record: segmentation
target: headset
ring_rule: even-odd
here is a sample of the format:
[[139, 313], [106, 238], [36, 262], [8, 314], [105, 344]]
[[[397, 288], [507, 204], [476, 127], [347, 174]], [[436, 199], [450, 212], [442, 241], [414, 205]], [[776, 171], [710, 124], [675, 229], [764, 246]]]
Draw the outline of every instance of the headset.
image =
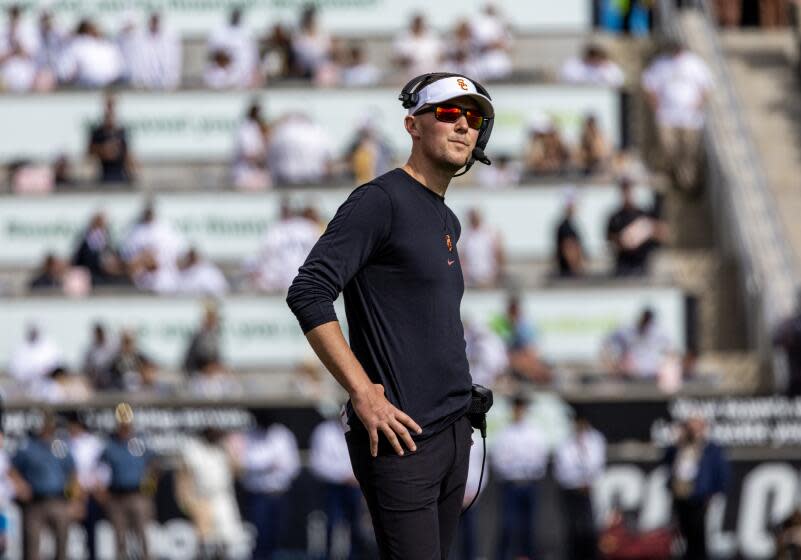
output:
[[[462, 77], [468, 79], [475, 85], [476, 91], [491, 100], [491, 96], [484, 86], [475, 80], [462, 74], [440, 72], [424, 74], [416, 77], [409, 81], [402, 89], [398, 98], [406, 110], [415, 107], [419, 100], [418, 92], [427, 86], [439, 80], [451, 77]], [[485, 155], [484, 151], [489, 141], [493, 126], [494, 117], [485, 117], [477, 141], [470, 158], [465, 165], [465, 169], [453, 177], [457, 177], [467, 173], [476, 161], [491, 166], [491, 160]]]

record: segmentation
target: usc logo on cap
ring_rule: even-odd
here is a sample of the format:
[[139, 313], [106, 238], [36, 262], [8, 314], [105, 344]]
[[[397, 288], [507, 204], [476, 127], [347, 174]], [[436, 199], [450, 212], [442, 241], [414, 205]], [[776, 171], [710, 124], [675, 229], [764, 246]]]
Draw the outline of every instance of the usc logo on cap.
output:
[[464, 79], [460, 78], [456, 80], [458, 82], [457, 83], [462, 90], [469, 91], [469, 88]]

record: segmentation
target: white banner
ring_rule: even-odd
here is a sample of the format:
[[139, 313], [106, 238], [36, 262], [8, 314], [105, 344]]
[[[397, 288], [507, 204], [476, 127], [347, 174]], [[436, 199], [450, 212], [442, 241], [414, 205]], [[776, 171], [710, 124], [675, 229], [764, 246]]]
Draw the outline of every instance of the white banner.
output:
[[[281, 198], [286, 196], [296, 205], [313, 205], [327, 221], [351, 192], [345, 189], [327, 190], [297, 190], [284, 193], [275, 192], [255, 194], [228, 192], [216, 194], [200, 193], [160, 194], [154, 198], [158, 215], [168, 221], [206, 256], [221, 262], [237, 262], [256, 254], [265, 229], [278, 218]], [[92, 214], [101, 209], [107, 213], [114, 237], [119, 241], [139, 214], [147, 199], [142, 194], [60, 194], [52, 197], [32, 197], [12, 196], [0, 197], [0, 266], [35, 266], [49, 250], [66, 257], [72, 253]], [[562, 216], [564, 201], [564, 186], [536, 186], [496, 192], [475, 188], [454, 187], [447, 193], [446, 202], [457, 213], [464, 230], [467, 226], [467, 213], [470, 208], [480, 208], [486, 223], [499, 230], [510, 259], [551, 259], [555, 245], [555, 230]], [[575, 222], [582, 235], [584, 247], [591, 258], [603, 256], [606, 250], [605, 230], [608, 217], [620, 203], [617, 187], [609, 185], [578, 189]], [[648, 205], [652, 195], [647, 188], [636, 190], [638, 201]]]
[[[116, 331], [123, 326], [137, 331], [142, 349], [165, 367], [179, 368], [192, 331], [196, 329], [203, 312], [203, 302], [189, 298], [164, 298], [145, 296], [125, 297], [94, 297], [83, 300], [42, 297], [0, 300], [0, 315], [3, 319], [4, 334], [0, 341], [0, 368], [5, 368], [13, 348], [23, 340], [26, 326], [35, 321], [59, 345], [70, 365], [77, 367], [90, 340], [91, 326], [99, 320]], [[680, 350], [684, 347], [685, 302], [681, 291], [674, 288], [644, 287], [588, 287], [579, 289], [552, 289], [524, 292], [522, 299], [526, 314], [536, 327], [538, 346], [548, 360], [591, 363], [597, 360], [603, 338], [615, 327], [633, 322], [645, 306], [653, 307], [660, 323]], [[283, 296], [235, 296], [224, 299], [220, 304], [223, 327], [223, 350], [226, 363], [233, 367], [290, 366], [313, 354]], [[506, 294], [500, 291], [468, 291], [463, 299], [462, 316], [469, 320], [487, 322], [505, 311]], [[343, 325], [347, 322], [341, 297], [337, 302], [337, 314]]]
[[[389, 88], [363, 89], [326, 89], [302, 88], [247, 92], [184, 91], [172, 93], [121, 93], [118, 98], [118, 118], [128, 129], [132, 152], [140, 161], [228, 161], [232, 158], [235, 132], [250, 102], [256, 97], [261, 100], [268, 120], [292, 112], [304, 112], [321, 125], [328, 135], [335, 156], [344, 154], [365, 118], [370, 117], [394, 149], [397, 157], [403, 159], [412, 145], [403, 125], [404, 110], [397, 99], [398, 90]], [[525, 144], [527, 124], [535, 113], [547, 113], [557, 122], [568, 142], [576, 143], [583, 119], [589, 114], [596, 115], [601, 129], [616, 146], [620, 144], [620, 100], [618, 91], [604, 88], [552, 85], [524, 86], [503, 85], [489, 88], [497, 111], [496, 118], [487, 154], [491, 156], [505, 153], [519, 157]], [[14, 132], [0, 135], [0, 161], [15, 158], [34, 158], [50, 160], [62, 152], [76, 159], [85, 157], [89, 131], [101, 118], [103, 100], [101, 92], [63, 93], [29, 96], [4, 95], [0, 104], [0, 120], [4, 130]]]
[[[354, 36], [394, 34], [406, 28], [414, 13], [423, 13], [431, 26], [442, 31], [451, 31], [460, 19], [479, 15], [486, 0], [463, 0], [456, 11], [451, 3], [420, 0], [318, 0], [311, 2], [304, 0], [58, 0], [0, 0], [0, 10], [16, 3], [35, 11], [46, 5], [56, 14], [57, 23], [63, 26], [73, 26], [82, 17], [91, 17], [98, 21], [106, 32], [115, 32], [122, 26], [122, 16], [128, 12], [136, 14], [143, 21], [146, 14], [156, 9], [163, 14], [166, 24], [186, 36], [205, 37], [209, 31], [222, 25], [234, 7], [243, 8], [244, 23], [256, 33], [264, 33], [277, 23], [296, 27], [302, 9], [309, 4], [319, 6], [320, 26], [332, 34]], [[556, 2], [545, 0], [501, 0], [494, 3], [516, 32], [585, 32], [592, 26], [592, 8], [589, 0], [563, 0]]]

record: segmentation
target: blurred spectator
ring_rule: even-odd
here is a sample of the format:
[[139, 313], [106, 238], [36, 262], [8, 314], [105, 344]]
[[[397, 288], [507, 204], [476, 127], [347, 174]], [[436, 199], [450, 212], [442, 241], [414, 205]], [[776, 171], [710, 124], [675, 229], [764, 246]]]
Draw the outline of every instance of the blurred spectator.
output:
[[237, 377], [233, 374], [219, 361], [207, 363], [204, 367], [193, 373], [188, 384], [188, 392], [191, 397], [206, 400], [213, 400], [241, 398], [244, 393], [243, 385]]
[[254, 273], [254, 283], [258, 289], [266, 291], [286, 291], [320, 235], [320, 229], [315, 222], [293, 212], [287, 200], [282, 202], [279, 220], [268, 227], [261, 242], [258, 256], [251, 265]]
[[183, 366], [185, 372], [190, 376], [203, 369], [209, 365], [221, 361], [221, 332], [219, 316], [216, 306], [210, 304], [205, 307], [203, 319], [199, 329], [193, 334], [184, 357]]
[[103, 37], [95, 24], [87, 19], [79, 22], [73, 38], [65, 52], [63, 61], [64, 81], [88, 88], [102, 88], [113, 84], [123, 77], [124, 67], [124, 60], [118, 46], [113, 42]]
[[0, 88], [14, 92], [23, 92], [41, 88], [36, 88], [37, 68], [35, 57], [38, 44], [36, 35], [23, 25], [20, 5], [13, 4], [8, 6], [6, 26], [0, 33]]
[[699, 56], [687, 50], [680, 42], [669, 42], [662, 55], [649, 65], [643, 73], [642, 82], [650, 106], [655, 113], [659, 139], [665, 159], [666, 170], [672, 175], [675, 186], [685, 192], [697, 192], [702, 130], [704, 123], [705, 106], [713, 84], [711, 72]]
[[234, 480], [230, 458], [223, 445], [224, 434], [216, 428], [206, 428], [200, 437], [192, 437], [181, 447], [180, 466], [176, 482], [176, 498], [194, 525], [200, 541], [199, 558], [226, 558], [231, 557], [230, 549], [239, 545], [247, 538], [235, 497]]
[[133, 159], [129, 151], [127, 129], [118, 123], [116, 117], [116, 100], [111, 94], [105, 97], [104, 113], [102, 122], [91, 129], [88, 148], [88, 155], [95, 158], [99, 165], [98, 181], [105, 183], [131, 183], [135, 177]]
[[505, 373], [509, 363], [505, 343], [498, 335], [482, 324], [474, 320], [467, 318], [463, 320], [467, 357], [473, 382], [491, 388], [495, 385], [498, 378]]
[[529, 124], [529, 136], [524, 150], [523, 165], [525, 174], [535, 177], [549, 175], [558, 175], [566, 172], [570, 161], [570, 152], [551, 118], [544, 115], [536, 115]]
[[364, 184], [373, 178], [390, 170], [393, 163], [393, 149], [382, 136], [376, 125], [371, 118], [366, 118], [358, 130], [356, 139], [351, 145], [347, 155], [356, 184]]
[[132, 61], [136, 55], [138, 28], [138, 15], [131, 10], [126, 10], [121, 14], [120, 21], [121, 25], [115, 38], [115, 42], [121, 54], [123, 62], [123, 70], [120, 77], [120, 81], [126, 85], [130, 83], [132, 68]]
[[[478, 537], [482, 532], [478, 524], [479, 518], [478, 507], [477, 496], [481, 494], [486, 487], [489, 477], [489, 467], [483, 463], [485, 441], [481, 443], [473, 436], [468, 467], [468, 474], [463, 501], [463, 509], [459, 522], [457, 538], [461, 553], [458, 557], [462, 560], [477, 560], [479, 547]], [[471, 508], [465, 511], [464, 509], [472, 504]]]
[[482, 216], [478, 209], [472, 208], [468, 213], [468, 226], [462, 230], [458, 245], [465, 286], [471, 288], [488, 288], [497, 286], [504, 276], [505, 256], [502, 240], [499, 233], [493, 228], [485, 224]]
[[796, 295], [796, 309], [790, 316], [784, 319], [776, 326], [772, 335], [773, 344], [783, 350], [787, 359], [788, 381], [785, 393], [789, 396], [801, 396], [801, 290]]
[[548, 460], [548, 449], [539, 428], [525, 418], [529, 403], [526, 397], [517, 394], [512, 400], [512, 421], [496, 435], [489, 455], [494, 472], [500, 484], [500, 504], [497, 554], [494, 558], [505, 560], [522, 557], [537, 558], [535, 550], [536, 530], [535, 524], [541, 481], [544, 476]]
[[710, 501], [714, 496], [725, 492], [729, 479], [729, 466], [723, 450], [715, 443], [706, 438], [707, 425], [702, 417], [692, 417], [683, 423], [677, 443], [667, 449], [662, 462], [669, 470], [667, 483], [673, 498], [673, 510], [677, 518], [679, 530], [686, 543], [685, 558], [692, 559], [707, 558], [706, 533], [707, 509]]
[[161, 266], [175, 269], [178, 259], [187, 249], [187, 244], [184, 238], [174, 228], [169, 222], [159, 219], [153, 204], [147, 203], [139, 219], [131, 229], [123, 243], [122, 253], [124, 258], [129, 261], [134, 259], [146, 252], [151, 254], [153, 258]]
[[[367, 556], [367, 543], [361, 527], [361, 519], [364, 513], [362, 494], [352, 468], [349, 454], [341, 423], [337, 418], [332, 418], [317, 425], [311, 434], [309, 464], [312, 473], [325, 485], [325, 509], [327, 526], [326, 553], [325, 558], [346, 557], [355, 559]], [[344, 524], [349, 535], [350, 551], [335, 550], [333, 536], [336, 530]]]
[[75, 463], [78, 485], [80, 489], [80, 501], [81, 509], [78, 516], [86, 533], [86, 544], [88, 560], [93, 560], [97, 559], [95, 534], [97, 522], [103, 518], [101, 506], [98, 500], [98, 494], [102, 486], [107, 484], [108, 472], [104, 465], [100, 465], [99, 459], [104, 449], [104, 445], [100, 438], [88, 430], [78, 412], [74, 412], [67, 417], [68, 423], [68, 445]]
[[43, 380], [54, 370], [59, 366], [62, 360], [62, 352], [47, 336], [43, 334], [39, 326], [30, 323], [27, 328], [24, 341], [11, 352], [7, 370], [8, 374], [17, 382], [20, 389], [28, 391]]
[[98, 388], [107, 386], [110, 383], [108, 379], [109, 370], [116, 356], [117, 350], [117, 346], [108, 334], [104, 325], [100, 323], [95, 323], [92, 328], [92, 339], [84, 355], [83, 366], [83, 372], [89, 381], [91, 386]]
[[462, 20], [457, 22], [454, 30], [445, 47], [443, 66], [446, 71], [467, 76], [482, 78], [481, 73], [480, 62], [478, 52], [472, 32], [472, 28], [466, 20]]
[[180, 84], [181, 77], [182, 49], [180, 39], [178, 35], [164, 27], [159, 13], [154, 12], [149, 15], [146, 29], [136, 34], [134, 44], [135, 48], [128, 60], [130, 71], [129, 79], [132, 86], [150, 90], [175, 90]]
[[7, 177], [12, 192], [16, 194], [34, 194], [39, 195], [52, 192], [54, 185], [54, 181], [53, 172], [48, 165], [22, 158], [10, 161], [7, 165]]
[[476, 78], [490, 81], [508, 78], [512, 74], [511, 49], [511, 35], [507, 24], [498, 12], [497, 5], [492, 2], [486, 2], [481, 14], [472, 18], [470, 22], [470, 27], [472, 39], [478, 54], [478, 72]]
[[39, 46], [35, 54], [35, 60], [39, 76], [40, 83], [47, 89], [54, 87], [56, 83], [62, 79], [64, 71], [63, 64], [64, 53], [68, 45], [68, 39], [62, 30], [55, 25], [52, 12], [48, 10], [42, 10], [39, 16], [37, 33]]
[[611, 244], [616, 259], [614, 275], [621, 276], [643, 275], [647, 273], [648, 261], [650, 254], [663, 243], [667, 241], [668, 235], [667, 225], [653, 212], [648, 212], [637, 206], [634, 200], [634, 186], [630, 179], [623, 177], [619, 182], [622, 201], [622, 206], [610, 216], [607, 225], [607, 239]]
[[554, 468], [555, 477], [561, 489], [561, 500], [564, 510], [564, 516], [567, 533], [565, 540], [568, 550], [567, 559], [572, 560], [591, 560], [598, 557], [598, 538], [592, 501], [592, 488], [603, 475], [606, 464], [606, 441], [602, 434], [592, 427], [588, 420], [579, 410], [574, 417], [573, 434], [560, 445], [555, 455]]
[[589, 175], [602, 172], [608, 169], [611, 163], [612, 149], [607, 139], [602, 132], [594, 115], [588, 115], [585, 119], [583, 124], [576, 156], [578, 166], [585, 175]]
[[75, 184], [75, 180], [73, 178], [72, 170], [70, 161], [66, 154], [62, 153], [57, 156], [53, 162], [52, 167], [53, 180], [56, 187], [60, 187], [71, 186]]
[[429, 30], [423, 14], [417, 14], [412, 17], [409, 28], [398, 36], [393, 43], [393, 48], [396, 64], [402, 69], [404, 81], [415, 76], [429, 72], [437, 71], [443, 54], [443, 47], [440, 40], [435, 33]]
[[151, 363], [147, 356], [139, 350], [136, 336], [132, 331], [124, 330], [120, 335], [119, 347], [115, 356], [112, 361], [105, 379], [98, 379], [99, 383], [95, 388], [101, 390], [133, 390], [142, 383], [142, 379], [145, 375], [145, 370]]
[[333, 56], [333, 49], [331, 37], [325, 31], [320, 28], [317, 13], [317, 8], [313, 5], [307, 5], [302, 12], [298, 28], [292, 35], [291, 44], [294, 65], [293, 74], [299, 77], [307, 79], [315, 79], [326, 64], [329, 64]]
[[360, 87], [373, 86], [379, 83], [382, 78], [382, 72], [379, 68], [368, 61], [365, 52], [364, 46], [360, 43], [352, 43], [347, 50], [347, 57], [341, 71], [341, 85], [345, 87]]
[[74, 509], [79, 503], [70, 501], [66, 496], [78, 496], [73, 490], [77, 487], [77, 483], [74, 459], [66, 442], [56, 437], [56, 421], [51, 412], [43, 413], [42, 423], [35, 435], [23, 442], [12, 459], [12, 468], [9, 472], [22, 508], [22, 524], [24, 556], [27, 560], [40, 558], [40, 538], [44, 529], [49, 528], [55, 538], [55, 560], [67, 560], [67, 545], [68, 531]]
[[565, 197], [563, 217], [556, 230], [556, 260], [558, 275], [563, 278], [584, 276], [585, 272], [585, 255], [580, 234], [574, 222], [576, 207], [576, 191], [572, 187]]
[[72, 266], [81, 267], [88, 269], [93, 286], [127, 283], [125, 266], [111, 243], [111, 235], [108, 228], [106, 217], [102, 211], [93, 215], [76, 251], [72, 258]]
[[31, 387], [31, 391], [28, 396], [33, 399], [38, 401], [55, 404], [87, 402], [91, 396], [91, 391], [83, 375], [71, 373], [63, 366], [57, 366], [43, 379]]
[[272, 175], [273, 183], [279, 186], [305, 184], [319, 184], [329, 177], [331, 170], [331, 141], [325, 130], [307, 115], [300, 113], [290, 113], [279, 119], [275, 124], [270, 136], [267, 154], [268, 167]]
[[667, 369], [680, 367], [674, 353], [674, 346], [671, 340], [657, 322], [655, 312], [649, 308], [645, 308], [638, 317], [635, 325], [619, 328], [610, 335], [604, 346], [605, 358], [609, 363], [614, 374], [627, 378], [656, 380], [659, 376], [664, 375]]
[[179, 275], [177, 267], [177, 262], [172, 264], [164, 264], [159, 261], [153, 251], [148, 249], [141, 252], [129, 262], [129, 271], [134, 284], [138, 289], [162, 295], [169, 294], [175, 294], [179, 292]]
[[232, 169], [232, 179], [235, 187], [245, 190], [262, 190], [272, 186], [271, 177], [267, 168], [267, 147], [269, 131], [269, 126], [263, 116], [261, 105], [255, 100], [249, 107], [245, 118], [240, 124], [236, 133], [233, 164]]
[[179, 275], [177, 281], [177, 293], [191, 295], [222, 296], [226, 294], [229, 288], [227, 280], [220, 269], [214, 264], [200, 256], [195, 248], [190, 248], [178, 262]]
[[[101, 492], [101, 500], [107, 517], [114, 531], [117, 558], [127, 558], [131, 550], [139, 551], [137, 557], [148, 560], [150, 556], [147, 535], [147, 528], [154, 516], [154, 508], [151, 496], [155, 487], [156, 459], [143, 440], [135, 435], [133, 428], [133, 413], [129, 405], [122, 403], [115, 408], [116, 432], [108, 439], [98, 461], [107, 466], [109, 471], [108, 484]], [[135, 538], [132, 544], [131, 537]]]
[[524, 316], [520, 300], [515, 296], [508, 299], [505, 317], [496, 317], [491, 326], [505, 341], [512, 375], [520, 379], [538, 383], [547, 383], [551, 381], [551, 369], [540, 357], [536, 344], [536, 332], [531, 322]]
[[246, 434], [234, 456], [238, 462], [238, 469], [245, 494], [244, 501], [245, 518], [256, 528], [256, 542], [253, 552], [253, 558], [272, 558], [277, 546], [282, 527], [280, 522], [286, 519], [286, 506], [285, 495], [300, 470], [300, 460], [297, 442], [294, 435], [286, 426], [276, 423], [269, 423], [263, 418], [256, 418], [259, 426]]
[[605, 49], [599, 45], [591, 44], [585, 47], [581, 57], [574, 57], [567, 60], [562, 67], [560, 74], [561, 81], [566, 83], [579, 84], [606, 85], [617, 88], [622, 86], [624, 82], [624, 75], [620, 67], [610, 59]]
[[48, 253], [40, 269], [28, 284], [31, 291], [42, 290], [60, 290], [63, 285], [63, 281], [66, 270], [66, 263], [52, 253]]
[[257, 49], [250, 33], [242, 23], [242, 10], [237, 8], [231, 11], [227, 24], [213, 31], [210, 35], [207, 42], [207, 50], [209, 54], [210, 63], [204, 76], [207, 85], [216, 89], [229, 88], [249, 88], [257, 84]]
[[276, 23], [265, 37], [261, 41], [261, 69], [268, 81], [272, 78], [285, 78], [289, 76], [294, 65], [291, 39], [290, 34], [283, 24]]
[[493, 159], [491, 166], [481, 166], [477, 171], [477, 181], [480, 186], [490, 189], [499, 189], [518, 185], [521, 181], [522, 171], [519, 162], [513, 161], [508, 154], [502, 154]]

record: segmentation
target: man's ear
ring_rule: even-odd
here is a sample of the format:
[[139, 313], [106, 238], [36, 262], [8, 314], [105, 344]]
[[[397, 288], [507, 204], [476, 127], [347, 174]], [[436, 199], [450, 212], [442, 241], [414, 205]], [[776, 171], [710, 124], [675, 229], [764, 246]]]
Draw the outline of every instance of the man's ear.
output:
[[411, 115], [407, 115], [404, 119], [404, 125], [406, 130], [413, 139], [420, 138], [421, 135], [419, 129], [419, 125], [415, 117]]

